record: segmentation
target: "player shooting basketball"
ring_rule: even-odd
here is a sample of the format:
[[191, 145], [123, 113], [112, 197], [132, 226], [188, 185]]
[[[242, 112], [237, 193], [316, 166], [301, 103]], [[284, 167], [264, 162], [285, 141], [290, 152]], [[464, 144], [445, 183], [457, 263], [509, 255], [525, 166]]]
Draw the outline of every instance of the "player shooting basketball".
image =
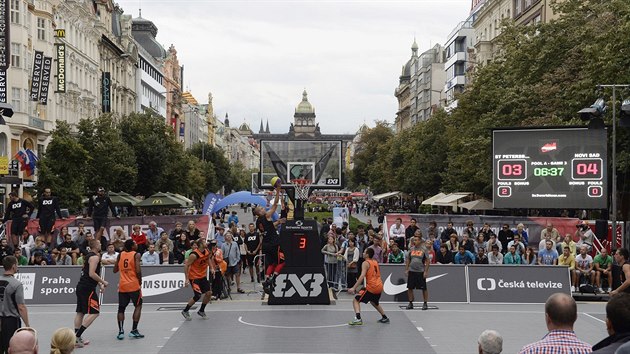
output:
[[282, 183], [279, 181], [273, 185], [276, 191], [274, 201], [271, 207], [268, 211], [261, 206], [257, 206], [254, 212], [257, 217], [256, 226], [262, 236], [262, 249], [267, 267], [265, 270], [266, 279], [263, 283], [263, 289], [268, 294], [275, 284], [275, 278], [280, 272], [284, 266], [282, 253], [280, 247], [279, 236], [276, 226], [283, 223], [287, 220], [282, 217], [275, 222], [272, 221], [272, 217], [276, 211], [280, 196]]

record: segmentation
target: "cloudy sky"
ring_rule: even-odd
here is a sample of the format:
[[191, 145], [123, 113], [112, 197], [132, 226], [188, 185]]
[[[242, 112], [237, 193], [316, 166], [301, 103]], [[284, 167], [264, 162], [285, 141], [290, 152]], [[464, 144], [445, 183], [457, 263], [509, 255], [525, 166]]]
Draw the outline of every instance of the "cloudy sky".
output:
[[257, 132], [261, 119], [268, 120], [272, 133], [286, 133], [292, 121], [295, 107], [301, 100], [305, 88], [314, 107], [323, 134], [354, 133], [363, 122], [373, 127], [375, 119], [393, 121], [397, 108], [397, 102], [393, 94], [403, 65], [411, 55], [411, 46], [415, 35], [421, 53], [437, 43], [444, 44], [449, 34], [459, 22], [465, 20], [470, 10], [471, 0], [344, 1], [324, 0], [269, 0], [265, 1], [213, 0], [117, 0], [126, 13], [138, 18], [138, 8], [142, 6], [142, 17], [153, 21], [158, 28], [157, 40], [167, 49], [172, 43], [177, 50], [180, 63], [185, 67], [184, 88], [192, 93], [199, 102], [207, 102], [208, 91], [213, 93], [215, 113], [222, 119], [228, 113], [232, 125], [246, 121]]

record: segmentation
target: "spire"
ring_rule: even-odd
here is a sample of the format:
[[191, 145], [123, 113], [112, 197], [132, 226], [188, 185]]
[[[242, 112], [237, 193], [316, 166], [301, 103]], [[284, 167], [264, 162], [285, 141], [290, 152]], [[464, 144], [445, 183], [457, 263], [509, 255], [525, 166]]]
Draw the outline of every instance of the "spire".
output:
[[415, 36], [414, 37], [414, 41], [411, 48], [412, 50], [412, 54], [413, 56], [417, 56], [418, 46], [418, 44], [417, 44]]
[[266, 125], [266, 129], [265, 133], [270, 134], [269, 123], [267, 119]]
[[264, 133], [263, 124], [263, 120], [261, 119], [260, 123], [259, 134], [263, 134]]
[[229, 124], [228, 113], [226, 112], [224, 123], [225, 127], [229, 127]]
[[302, 101], [304, 102], [308, 102], [307, 93], [305, 89], [304, 89], [303, 93], [303, 97]]

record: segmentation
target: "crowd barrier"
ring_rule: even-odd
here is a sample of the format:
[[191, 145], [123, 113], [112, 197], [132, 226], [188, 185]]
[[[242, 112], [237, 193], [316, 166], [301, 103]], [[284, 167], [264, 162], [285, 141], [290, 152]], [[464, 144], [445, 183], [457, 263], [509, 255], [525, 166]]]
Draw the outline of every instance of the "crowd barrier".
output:
[[[560, 266], [462, 265], [431, 265], [427, 281], [431, 302], [458, 303], [544, 303], [551, 294], [561, 292], [571, 295], [569, 268]], [[76, 304], [75, 288], [80, 277], [81, 266], [22, 266], [16, 276], [24, 285], [25, 300], [27, 304]], [[189, 287], [184, 287], [183, 265], [142, 266], [143, 280], [142, 292], [145, 303], [184, 303], [193, 295]], [[405, 265], [381, 264], [380, 268], [384, 286], [381, 301], [388, 302], [408, 302], [407, 295]], [[102, 304], [116, 304], [118, 300], [117, 289], [119, 276], [113, 273], [113, 266], [106, 266], [103, 277], [110, 284], [101, 295]], [[346, 275], [344, 263], [340, 262], [340, 275], [333, 281], [341, 289], [345, 289], [347, 285], [341, 283]], [[420, 290], [416, 289], [415, 298], [422, 299]]]

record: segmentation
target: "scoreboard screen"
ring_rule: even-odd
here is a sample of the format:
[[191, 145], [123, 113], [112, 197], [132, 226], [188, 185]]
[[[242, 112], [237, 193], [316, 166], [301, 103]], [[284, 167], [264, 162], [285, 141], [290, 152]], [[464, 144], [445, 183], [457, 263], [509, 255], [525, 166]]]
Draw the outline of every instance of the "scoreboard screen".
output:
[[606, 209], [608, 204], [607, 181], [607, 131], [603, 129], [571, 128], [551, 129], [493, 130], [493, 200], [495, 208], [514, 208], [547, 209], [551, 208], [568, 209]]

